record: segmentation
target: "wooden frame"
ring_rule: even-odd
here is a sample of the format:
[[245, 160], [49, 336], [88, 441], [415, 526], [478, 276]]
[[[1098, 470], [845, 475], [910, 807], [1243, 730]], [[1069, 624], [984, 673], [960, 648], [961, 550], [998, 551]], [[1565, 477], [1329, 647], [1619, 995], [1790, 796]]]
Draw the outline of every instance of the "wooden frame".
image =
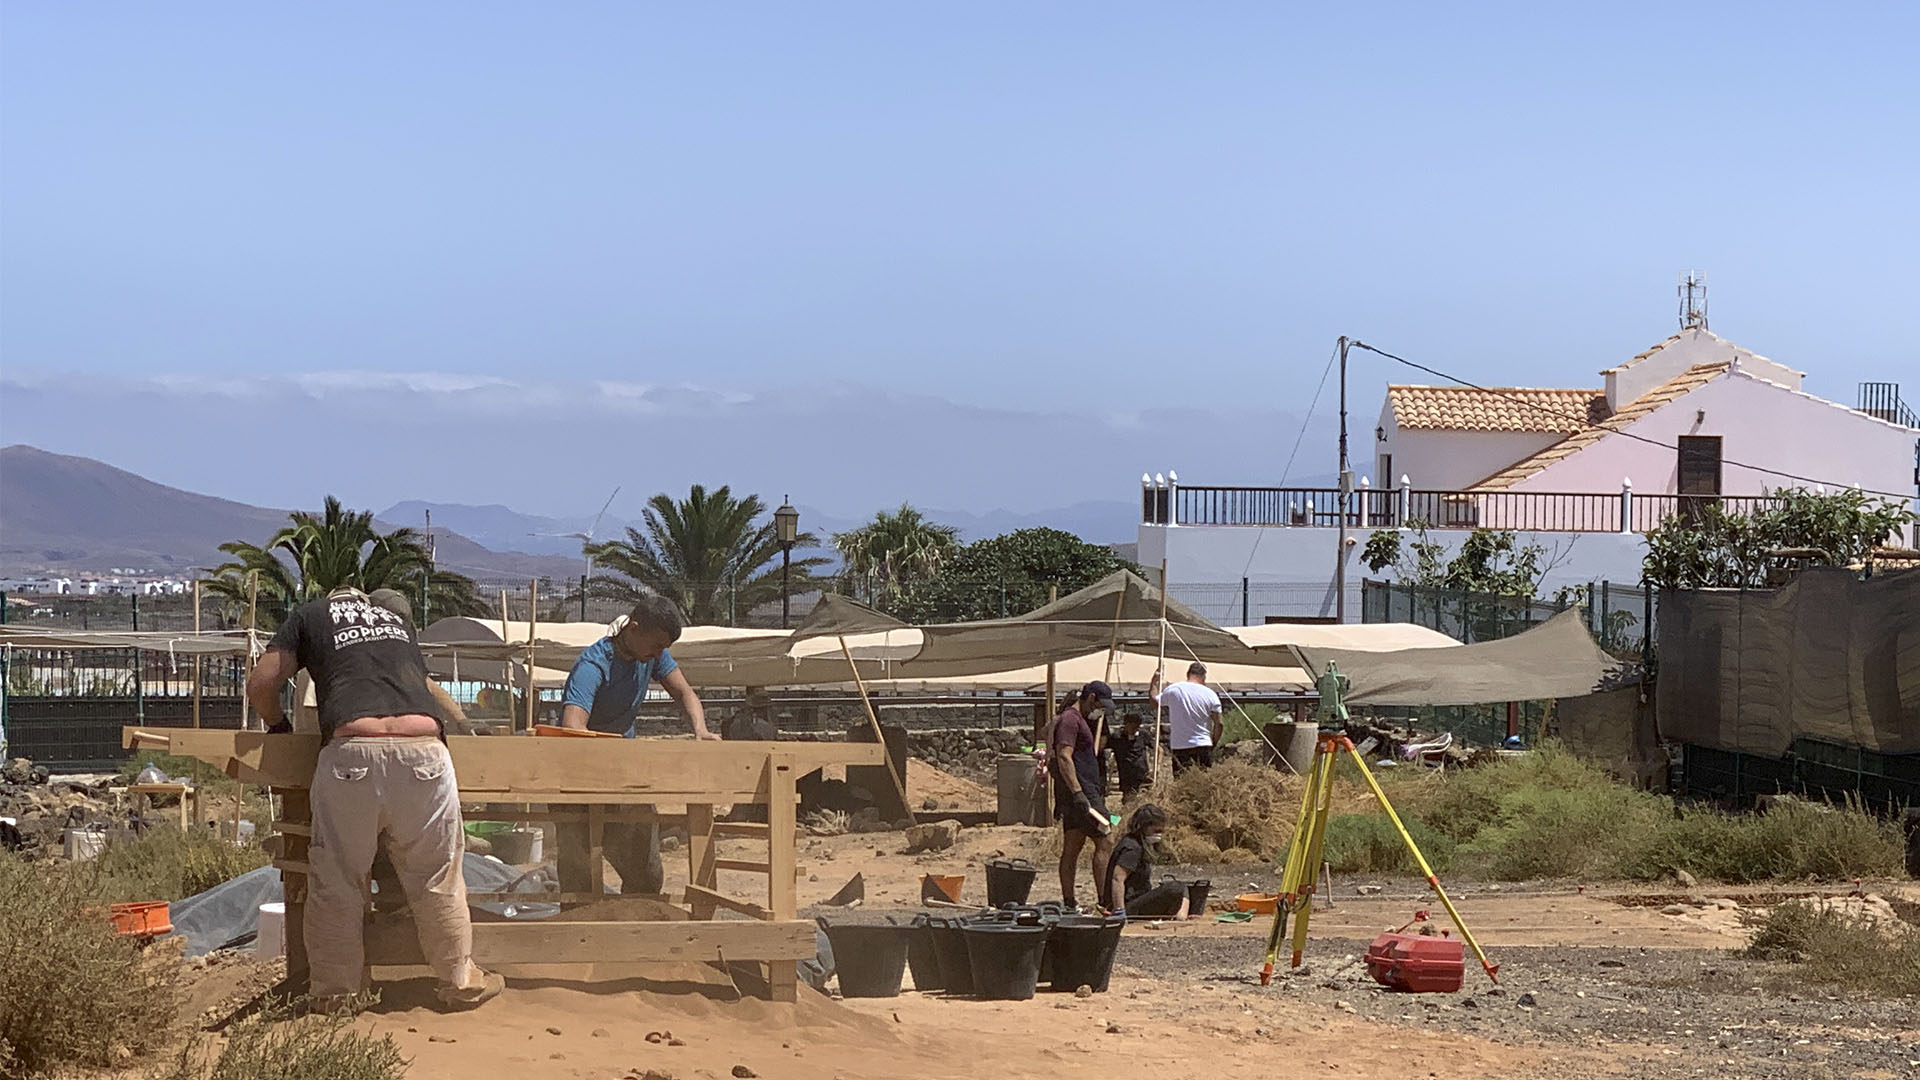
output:
[[[795, 961], [814, 956], [813, 924], [796, 919], [797, 779], [825, 765], [879, 765], [887, 763], [884, 743], [717, 742], [543, 739], [454, 736], [447, 738], [463, 803], [517, 804], [486, 811], [491, 819], [587, 822], [594, 884], [601, 881], [600, 838], [606, 821], [684, 823], [688, 833], [689, 884], [684, 897], [691, 922], [533, 922], [475, 923], [474, 961], [512, 976], [517, 968], [683, 961], [762, 964], [769, 996], [790, 1001], [798, 994]], [[307, 964], [302, 928], [311, 819], [308, 789], [319, 750], [318, 735], [174, 729], [152, 732], [130, 727], [122, 730], [127, 747], [163, 746], [172, 754], [207, 761], [242, 782], [268, 785], [283, 798], [281, 867], [287, 902], [287, 952], [290, 982], [303, 982]], [[366, 962], [373, 967], [418, 967], [421, 953], [408, 920], [385, 920], [368, 928]], [[717, 887], [721, 871], [765, 873], [768, 883], [764, 904], [727, 895]], [[719, 859], [715, 842], [723, 838], [765, 839], [766, 860]], [[716, 822], [715, 805], [766, 805], [766, 824]], [[597, 891], [580, 897], [512, 893], [528, 900], [563, 902], [607, 898]], [[637, 804], [685, 804], [685, 813], [663, 813]], [[585, 804], [588, 809], [547, 809], [544, 803]], [[717, 918], [721, 911], [747, 918]]]

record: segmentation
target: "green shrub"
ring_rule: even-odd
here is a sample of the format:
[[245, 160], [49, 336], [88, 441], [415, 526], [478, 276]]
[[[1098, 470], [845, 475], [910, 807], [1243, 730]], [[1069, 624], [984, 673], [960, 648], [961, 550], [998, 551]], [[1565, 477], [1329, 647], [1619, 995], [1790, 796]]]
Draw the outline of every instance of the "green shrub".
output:
[[0, 1073], [0, 1077], [34, 1077], [64, 1066], [115, 1067], [168, 1039], [177, 1010], [176, 965], [163, 955], [149, 959], [131, 939], [118, 936], [81, 883], [62, 869], [27, 862], [0, 851]]
[[1222, 745], [1230, 745], [1245, 740], [1260, 740], [1264, 725], [1276, 721], [1279, 715], [1277, 707], [1270, 704], [1256, 703], [1243, 706], [1229, 705], [1223, 713]]
[[132, 842], [109, 845], [98, 857], [73, 869], [80, 884], [97, 898], [107, 902], [175, 900], [191, 896], [266, 864], [271, 858], [256, 844], [237, 846], [208, 831], [196, 829], [184, 831], [165, 825], [154, 827]]
[[[1332, 814], [1328, 820], [1323, 847], [1323, 858], [1337, 873], [1419, 873], [1419, 868], [1398, 831], [1383, 812]], [[1425, 822], [1401, 812], [1402, 821], [1435, 873], [1446, 872], [1453, 864], [1455, 844], [1451, 838], [1430, 828]]]
[[1839, 986], [1871, 996], [1920, 996], [1920, 929], [1906, 924], [1885, 925], [1837, 910], [1825, 903], [1783, 902], [1761, 913], [1742, 916], [1753, 933], [1745, 955], [1756, 959], [1786, 961], [1801, 966], [1797, 973], [1814, 982]]
[[155, 1080], [397, 1080], [405, 1075], [408, 1064], [388, 1035], [374, 1036], [353, 1027], [346, 1015], [291, 1018], [284, 1006], [264, 1011], [233, 1026], [220, 1053], [209, 1062], [207, 1050], [197, 1040], [185, 1046], [169, 1070], [158, 1075]]

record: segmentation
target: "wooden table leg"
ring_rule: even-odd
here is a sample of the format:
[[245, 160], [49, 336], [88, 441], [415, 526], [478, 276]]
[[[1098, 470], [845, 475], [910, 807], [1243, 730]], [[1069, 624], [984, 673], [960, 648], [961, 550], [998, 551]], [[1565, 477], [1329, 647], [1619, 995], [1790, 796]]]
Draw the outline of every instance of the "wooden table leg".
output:
[[[590, 878], [590, 892], [596, 896], [603, 894], [605, 890], [603, 807], [599, 804], [589, 804], [587, 812], [588, 846], [588, 859]], [[622, 888], [627, 886], [623, 881]]]
[[776, 754], [770, 755], [768, 767], [768, 867], [769, 884], [768, 907], [775, 920], [791, 920], [797, 917], [796, 863], [795, 840], [797, 824], [797, 778], [794, 765], [790, 760]]
[[[287, 970], [287, 986], [290, 992], [304, 993], [309, 985], [310, 970], [304, 936], [304, 910], [308, 884], [307, 875], [282, 871], [285, 908], [284, 924]], [[310, 797], [307, 789], [281, 789], [283, 819], [291, 824], [311, 827]], [[304, 864], [308, 859], [308, 836], [282, 832], [283, 859]]]
[[[687, 819], [689, 866], [689, 884], [711, 890], [717, 887], [717, 871], [715, 845], [713, 833], [714, 814], [712, 804], [687, 804]], [[692, 917], [697, 920], [713, 919], [717, 907], [708, 897], [689, 889], [689, 901]]]

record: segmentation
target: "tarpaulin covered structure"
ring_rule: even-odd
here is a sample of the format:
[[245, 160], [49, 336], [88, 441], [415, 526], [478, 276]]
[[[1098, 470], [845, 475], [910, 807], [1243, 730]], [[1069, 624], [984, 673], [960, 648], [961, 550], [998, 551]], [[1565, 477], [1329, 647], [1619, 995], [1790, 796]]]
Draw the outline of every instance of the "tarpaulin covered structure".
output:
[[1291, 646], [1306, 669], [1318, 677], [1330, 661], [1351, 680], [1350, 703], [1400, 706], [1465, 705], [1578, 697], [1600, 691], [1622, 664], [1597, 646], [1579, 611], [1572, 608], [1519, 635], [1495, 641], [1446, 647], [1373, 652], [1308, 645]]
[[1802, 739], [1847, 745], [1883, 755], [1920, 754], [1920, 570], [1891, 570], [1864, 580], [1848, 569], [1826, 568], [1802, 571], [1788, 586], [1773, 590], [1675, 590], [1661, 593], [1658, 621], [1660, 672], [1655, 696], [1661, 736], [1691, 745], [1769, 757], [1785, 756]]

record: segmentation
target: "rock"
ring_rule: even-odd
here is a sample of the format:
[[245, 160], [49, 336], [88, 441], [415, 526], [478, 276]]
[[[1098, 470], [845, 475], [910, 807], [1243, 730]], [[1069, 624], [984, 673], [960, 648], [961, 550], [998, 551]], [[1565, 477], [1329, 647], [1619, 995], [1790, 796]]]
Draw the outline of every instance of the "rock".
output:
[[1531, 1009], [1537, 1007], [1537, 1000], [1534, 994], [1530, 992], [1524, 992], [1515, 1000], [1519, 1007]]
[[1082, 984], [1075, 989], [1074, 996], [1079, 999], [1087, 999], [1094, 995], [1090, 985]]
[[15, 758], [6, 762], [5, 767], [0, 767], [0, 778], [11, 784], [26, 785], [34, 783], [34, 766], [30, 760], [23, 758]]
[[957, 820], [948, 819], [928, 824], [911, 826], [906, 831], [907, 853], [945, 850], [952, 847], [958, 840], [962, 825]]
[[1119, 1024], [1110, 1022], [1106, 1026], [1105, 1030], [1107, 1034], [1123, 1034], [1123, 1029]]
[[1736, 900], [1728, 898], [1716, 898], [1709, 901], [1710, 904], [1718, 910], [1736, 910], [1740, 907]]
[[759, 1075], [748, 1067], [743, 1065], [738, 1064], [732, 1067], [731, 1072], [732, 1076], [741, 1080], [749, 1080]]
[[1377, 885], [1367, 885], [1363, 884], [1355, 887], [1355, 891], [1359, 895], [1365, 896], [1376, 895], [1383, 892], [1383, 886]]
[[436, 1034], [429, 1035], [429, 1043], [453, 1043], [457, 1041], [454, 1037]]
[[660, 849], [664, 852], [672, 852], [680, 850], [683, 845], [680, 838], [675, 836], [666, 836], [661, 838]]
[[610, 1038], [610, 1032], [603, 1028], [596, 1028], [589, 1034], [594, 1038]]
[[938, 800], [931, 797], [923, 799], [921, 807], [922, 811], [936, 811], [940, 809]]
[[1673, 904], [1665, 907], [1661, 909], [1661, 914], [1671, 916], [1678, 916], [1686, 914], [1688, 909], [1685, 905]]
[[656, 1044], [667, 1043], [672, 1037], [671, 1033], [667, 1031], [653, 1031], [647, 1033], [644, 1037], [646, 1042]]
[[871, 833], [888, 831], [889, 826], [882, 818], [879, 810], [871, 805], [861, 808], [850, 817], [847, 830], [853, 833]]
[[465, 836], [465, 851], [480, 856], [491, 855], [493, 850], [491, 842], [484, 837], [469, 834]]
[[550, 1026], [546, 1028], [547, 1033], [554, 1036], [561, 1036], [563, 1033], [561, 1029], [553, 1026]]
[[1349, 1013], [1353, 1013], [1358, 1012], [1351, 1003], [1344, 1001], [1336, 1001], [1335, 1008], [1341, 1011]]
[[1695, 876], [1683, 869], [1679, 869], [1674, 872], [1674, 876], [1677, 883], [1683, 887], [1691, 889], [1697, 887], [1699, 883]]
[[1476, 1009], [1480, 1007], [1479, 1002], [1474, 998], [1468, 997], [1461, 1003], [1463, 1008]]
[[1623, 968], [1626, 966], [1625, 962], [1615, 959], [1604, 959], [1597, 962], [1599, 966], [1605, 968]]

